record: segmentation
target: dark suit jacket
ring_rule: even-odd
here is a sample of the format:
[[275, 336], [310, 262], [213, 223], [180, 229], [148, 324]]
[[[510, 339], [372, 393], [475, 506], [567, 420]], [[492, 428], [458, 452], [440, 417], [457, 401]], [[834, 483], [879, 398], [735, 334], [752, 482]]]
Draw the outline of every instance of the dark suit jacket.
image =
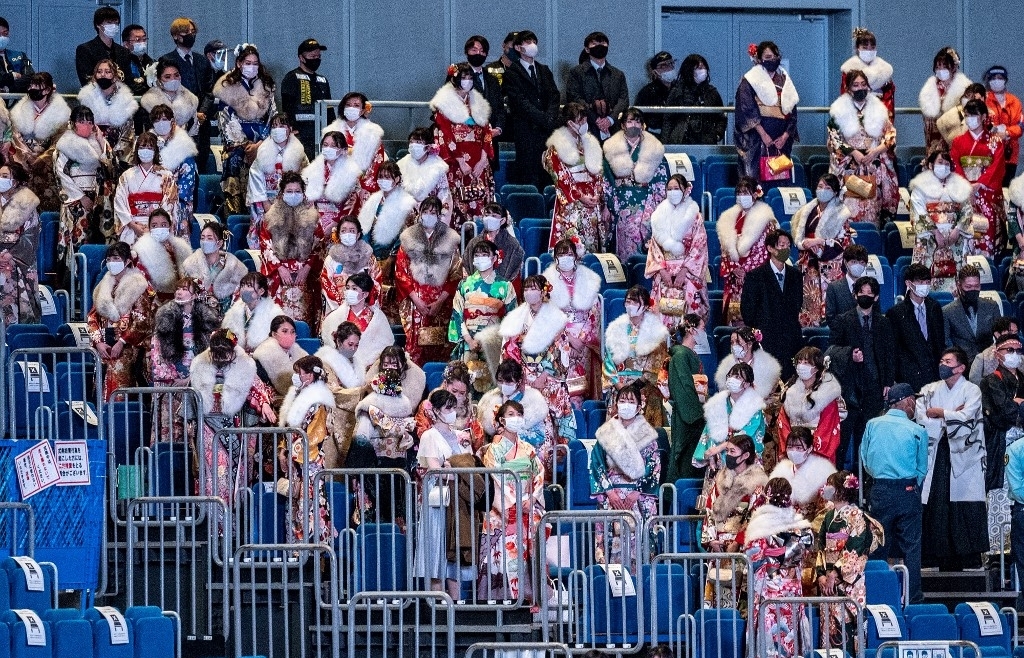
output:
[[76, 71], [81, 84], [85, 85], [92, 75], [96, 64], [103, 59], [112, 59], [119, 68], [124, 72], [126, 76], [130, 76], [131, 52], [117, 42], [113, 42], [109, 50], [98, 35], [94, 39], [78, 45], [76, 49], [75, 59]]
[[857, 307], [856, 301], [851, 291], [848, 278], [844, 275], [841, 279], [831, 282], [826, 290], [825, 309], [825, 315], [826, 323], [830, 328], [838, 316]]
[[890, 308], [886, 315], [894, 334], [894, 356], [896, 364], [896, 381], [907, 383], [917, 392], [926, 384], [938, 380], [938, 363], [946, 344], [943, 311], [938, 302], [930, 298], [925, 298], [926, 320], [928, 331], [928, 340], [923, 336], [916, 318], [912, 301], [907, 294], [902, 302]]
[[142, 95], [148, 90], [149, 86], [146, 81], [145, 72], [145, 68], [155, 61], [148, 54], [144, 54], [140, 57], [130, 53], [129, 58], [130, 68], [124, 71], [124, 82], [130, 89], [133, 95]]
[[803, 301], [803, 282], [799, 269], [786, 264], [784, 287], [781, 291], [770, 260], [746, 274], [741, 297], [741, 313], [745, 325], [760, 329], [763, 337], [761, 344], [764, 349], [778, 360], [783, 367], [784, 378], [793, 372], [792, 358], [802, 345], [801, 327], [799, 321], [799, 314]]
[[972, 333], [962, 302], [957, 298], [942, 308], [944, 323], [946, 347], [959, 347], [966, 352], [968, 359], [968, 371], [971, 362], [979, 352], [992, 343], [992, 324], [1000, 316], [999, 307], [994, 301], [979, 298], [977, 314], [977, 333]]
[[483, 95], [491, 107], [490, 123], [491, 127], [500, 128], [504, 133], [506, 121], [506, 116], [504, 92], [501, 83], [496, 76], [489, 72], [486, 65], [482, 68], [483, 84], [482, 90], [475, 86]]
[[597, 114], [594, 108], [594, 101], [601, 99], [605, 100], [607, 107], [607, 115], [614, 120], [612, 132], [619, 130], [619, 116], [629, 105], [627, 82], [623, 72], [606, 62], [601, 73], [601, 79], [599, 83], [597, 71], [589, 60], [571, 69], [566, 84], [566, 102], [580, 102], [588, 107], [588, 120], [591, 133], [598, 137], [600, 132], [596, 125]]
[[[871, 314], [871, 334], [865, 334], [862, 327], [862, 317], [859, 308], [852, 309], [838, 316], [830, 327], [830, 347], [828, 351], [831, 357], [831, 368], [839, 379], [842, 387], [844, 399], [851, 408], [860, 409], [872, 415], [881, 410], [883, 405], [882, 392], [884, 388], [895, 383], [895, 363], [892, 348], [895, 339], [892, 327], [886, 317], [875, 307]], [[853, 362], [852, 351], [860, 348], [865, 354], [865, 359], [862, 363]], [[875, 378], [873, 382], [869, 379], [870, 367], [869, 359], [873, 360]]]
[[212, 89], [215, 81], [212, 67], [204, 54], [192, 51], [192, 66], [188, 65], [176, 48], [160, 58], [172, 61], [178, 64], [182, 85], [198, 97], [199, 101], [198, 112], [204, 113], [209, 117], [213, 106]]
[[512, 125], [515, 139], [517, 162], [522, 157], [538, 160], [536, 166], [540, 167], [539, 156], [544, 151], [546, 141], [555, 128], [561, 97], [549, 67], [534, 61], [538, 83], [534, 85], [527, 71], [519, 61], [506, 68], [502, 84], [508, 104], [509, 115], [507, 121]]

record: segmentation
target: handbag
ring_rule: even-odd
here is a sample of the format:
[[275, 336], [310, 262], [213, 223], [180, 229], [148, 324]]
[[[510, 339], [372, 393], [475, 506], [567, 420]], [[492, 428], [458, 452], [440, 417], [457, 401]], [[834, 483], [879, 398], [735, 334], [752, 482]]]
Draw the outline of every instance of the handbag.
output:
[[793, 160], [776, 148], [778, 154], [774, 156], [770, 155], [772, 147], [768, 147], [765, 154], [761, 156], [759, 164], [760, 174], [760, 180], [764, 181], [787, 180], [791, 180], [791, 172], [793, 168]]
[[870, 175], [851, 174], [844, 177], [844, 184], [848, 194], [860, 199], [874, 199], [877, 193], [876, 176]]
[[709, 377], [705, 374], [701, 373], [692, 375], [694, 386], [698, 399], [701, 404], [705, 403], [707, 399], [709, 390]]
[[486, 186], [480, 183], [469, 185], [460, 185], [456, 186], [451, 190], [454, 197], [459, 201], [463, 203], [468, 203], [487, 199], [488, 195], [488, 190]]
[[418, 333], [418, 344], [421, 346], [433, 346], [442, 345], [447, 342], [447, 327], [437, 326], [421, 327]]
[[659, 300], [659, 311], [664, 315], [677, 316], [681, 316], [685, 314], [687, 310], [687, 302], [685, 298], [673, 298], [662, 296]]
[[585, 395], [588, 390], [588, 382], [586, 376], [579, 376], [575, 377], [568, 377], [566, 380], [567, 389], [570, 396], [576, 396]]
[[447, 507], [450, 502], [450, 490], [447, 485], [434, 483], [428, 491], [427, 502], [430, 507]]

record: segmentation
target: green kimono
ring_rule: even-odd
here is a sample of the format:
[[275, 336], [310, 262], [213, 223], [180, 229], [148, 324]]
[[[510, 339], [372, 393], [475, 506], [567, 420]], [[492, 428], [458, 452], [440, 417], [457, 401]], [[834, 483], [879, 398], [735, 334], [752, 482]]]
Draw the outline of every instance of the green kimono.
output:
[[693, 350], [683, 345], [676, 345], [671, 350], [671, 355], [668, 365], [668, 383], [672, 405], [671, 430], [671, 450], [666, 470], [666, 481], [674, 483], [678, 478], [702, 478], [704, 469], [693, 466], [692, 457], [705, 426], [703, 406], [697, 395], [692, 375], [703, 373], [701, 361]]

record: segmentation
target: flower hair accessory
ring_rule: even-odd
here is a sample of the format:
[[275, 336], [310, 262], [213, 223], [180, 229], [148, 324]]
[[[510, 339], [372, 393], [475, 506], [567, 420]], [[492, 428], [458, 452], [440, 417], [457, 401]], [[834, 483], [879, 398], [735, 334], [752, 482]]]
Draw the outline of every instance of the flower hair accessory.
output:
[[156, 85], [157, 77], [157, 62], [155, 61], [144, 68], [143, 74], [149, 87], [152, 87]]
[[846, 489], [858, 489], [860, 485], [859, 479], [855, 475], [851, 473], [844, 479], [843, 486]]
[[246, 48], [251, 47], [258, 52], [258, 48], [255, 44], [245, 43], [241, 43], [236, 46], [233, 52], [234, 56], [238, 58], [241, 52]]
[[451, 78], [455, 75], [458, 70], [457, 64], [453, 63], [447, 67], [446, 73], [446, 77]]
[[755, 191], [754, 195], [755, 199], [759, 199], [763, 197], [764, 195], [764, 191], [761, 185], [759, 184], [758, 184], [755, 190]]
[[760, 329], [753, 329], [753, 336], [755, 340], [760, 344], [763, 340], [763, 335]]
[[753, 43], [749, 43], [747, 50], [747, 53], [752, 60], [756, 62], [757, 54], [757, 44]]
[[238, 338], [236, 334], [230, 329], [225, 328], [221, 330], [223, 337], [227, 339], [231, 342], [233, 346], [237, 346]]
[[831, 357], [829, 355], [825, 355], [823, 359], [823, 371], [827, 371], [830, 370]]
[[574, 246], [577, 256], [577, 258], [582, 259], [586, 252], [585, 246], [580, 239], [578, 234], [573, 234], [567, 237]]

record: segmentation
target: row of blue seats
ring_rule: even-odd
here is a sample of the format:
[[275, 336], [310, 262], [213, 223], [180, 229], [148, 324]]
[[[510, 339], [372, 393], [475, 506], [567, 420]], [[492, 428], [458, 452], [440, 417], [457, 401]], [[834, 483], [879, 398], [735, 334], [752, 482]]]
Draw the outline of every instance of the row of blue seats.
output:
[[948, 642], [961, 640], [973, 642], [981, 649], [982, 658], [1008, 658], [1021, 656], [1022, 652], [1014, 646], [1015, 612], [997, 612], [1001, 628], [998, 634], [983, 635], [977, 616], [968, 603], [959, 603], [952, 614], [943, 604], [913, 604], [902, 608], [890, 606], [893, 619], [898, 627], [899, 637], [881, 637], [873, 616], [866, 610], [867, 639], [866, 648], [872, 655], [884, 641], [927, 641]]
[[125, 639], [112, 634], [110, 621], [95, 607], [84, 611], [73, 609], [44, 610], [40, 615], [42, 627], [43, 645], [28, 642], [38, 629], [29, 629], [21, 616], [9, 611], [0, 615], [0, 658], [179, 658], [179, 631], [174, 618], [165, 616], [159, 608], [147, 605], [127, 609], [124, 615], [124, 622], [127, 626]]

